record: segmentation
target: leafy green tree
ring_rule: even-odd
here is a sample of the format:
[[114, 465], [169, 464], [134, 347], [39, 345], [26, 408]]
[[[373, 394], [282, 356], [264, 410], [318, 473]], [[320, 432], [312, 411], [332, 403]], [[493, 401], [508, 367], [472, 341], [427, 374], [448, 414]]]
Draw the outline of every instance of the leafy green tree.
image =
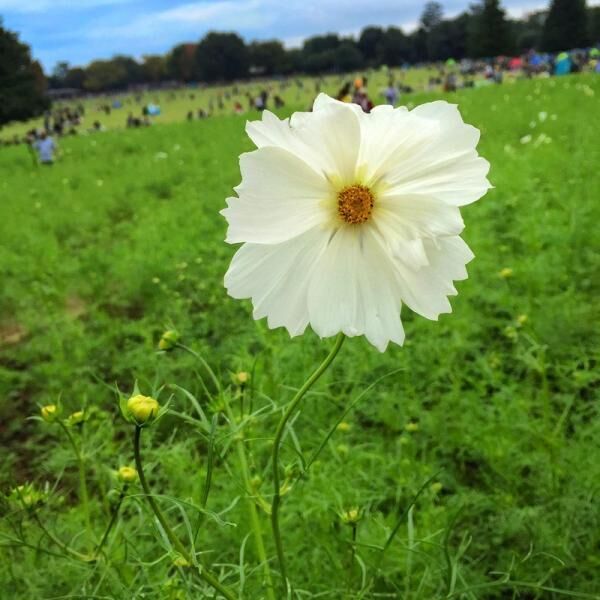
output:
[[141, 68], [141, 79], [145, 82], [157, 83], [164, 80], [167, 75], [167, 60], [165, 56], [157, 55], [144, 55], [143, 58]]
[[168, 77], [181, 82], [189, 82], [198, 79], [199, 74], [196, 57], [197, 49], [197, 44], [186, 43], [175, 46], [166, 57], [166, 65]]
[[389, 27], [385, 32], [379, 43], [379, 49], [378, 58], [380, 64], [385, 64], [389, 66], [397, 66], [402, 64], [408, 60], [410, 53], [410, 44], [409, 39], [400, 28], [394, 27]]
[[286, 52], [282, 43], [276, 39], [270, 41], [254, 42], [249, 45], [248, 52], [250, 67], [259, 73], [267, 75], [281, 74], [286, 71]]
[[49, 101], [45, 94], [47, 83], [42, 70], [38, 62], [32, 60], [29, 47], [25, 44], [19, 41], [17, 34], [5, 29], [0, 20], [0, 126], [14, 120], [23, 120], [39, 114], [49, 106]]
[[591, 44], [596, 45], [600, 44], [600, 5], [595, 7], [590, 7], [588, 10], [589, 15], [588, 19], [589, 25], [589, 39]]
[[429, 32], [427, 42], [428, 57], [432, 60], [437, 61], [452, 58], [460, 59], [467, 56], [467, 39], [471, 16], [467, 13], [463, 13], [453, 19], [447, 19], [440, 22]]
[[381, 59], [381, 47], [385, 34], [383, 28], [372, 26], [370, 26], [363, 29], [360, 35], [357, 45], [367, 63], [371, 65], [376, 65]]
[[544, 27], [542, 38], [542, 49], [546, 51], [559, 51], [587, 45], [588, 39], [588, 31], [586, 5], [585, 0], [552, 0]]
[[64, 82], [64, 86], [68, 88], [79, 89], [83, 89], [86, 75], [86, 72], [83, 68], [77, 67], [73, 68], [70, 68], [67, 73]]
[[341, 40], [337, 34], [326, 34], [305, 39], [302, 50], [302, 69], [308, 73], [314, 74], [335, 71], [339, 55], [338, 50], [341, 44]]
[[467, 47], [470, 55], [475, 58], [482, 57], [491, 57], [502, 55], [511, 54], [514, 49], [511, 33], [511, 29], [504, 10], [500, 7], [500, 0], [481, 0], [478, 4], [472, 6], [472, 15], [470, 23]]
[[343, 72], [351, 71], [359, 69], [364, 66], [364, 59], [362, 53], [356, 45], [353, 40], [343, 40], [336, 50], [334, 52], [334, 66], [335, 70]]
[[443, 19], [443, 7], [439, 2], [433, 1], [428, 1], [426, 4], [421, 15], [420, 20], [421, 27], [427, 32], [429, 32], [439, 25]]
[[196, 50], [196, 62], [200, 79], [207, 82], [226, 81], [243, 78], [248, 75], [249, 63], [248, 49], [241, 37], [234, 33], [209, 32], [199, 43]]
[[127, 68], [121, 63], [110, 60], [98, 60], [92, 62], [86, 69], [85, 79], [83, 83], [85, 89], [92, 92], [96, 92], [119, 89], [127, 79]]
[[413, 63], [420, 63], [428, 60], [427, 33], [423, 27], [420, 27], [410, 35], [410, 55], [409, 60]]
[[541, 45], [542, 34], [545, 21], [547, 17], [547, 11], [535, 11], [530, 13], [522, 20], [516, 20], [511, 22], [515, 42], [516, 52], [521, 53], [534, 48], [540, 49]]

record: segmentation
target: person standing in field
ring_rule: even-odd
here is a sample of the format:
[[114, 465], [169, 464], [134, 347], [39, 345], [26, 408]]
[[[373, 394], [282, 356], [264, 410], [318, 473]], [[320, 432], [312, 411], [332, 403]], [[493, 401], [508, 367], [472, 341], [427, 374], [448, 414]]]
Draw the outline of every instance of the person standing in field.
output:
[[48, 135], [46, 131], [42, 130], [38, 139], [34, 141], [32, 145], [38, 155], [39, 163], [45, 165], [52, 165], [54, 162], [54, 156], [58, 148], [52, 137]]

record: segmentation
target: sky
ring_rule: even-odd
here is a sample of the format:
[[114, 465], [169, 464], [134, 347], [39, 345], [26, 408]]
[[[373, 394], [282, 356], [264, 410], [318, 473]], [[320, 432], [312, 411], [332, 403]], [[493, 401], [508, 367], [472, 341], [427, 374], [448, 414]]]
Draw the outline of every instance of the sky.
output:
[[[236, 31], [247, 40], [281, 39], [288, 47], [299, 46], [305, 37], [334, 31], [344, 35], [356, 35], [365, 25], [400, 26], [407, 31], [414, 29], [425, 4], [424, 0], [278, 0], [0, 0], [0, 15], [6, 28], [18, 32], [21, 40], [32, 46], [33, 57], [40, 61], [48, 73], [58, 61], [66, 60], [72, 65], [84, 65], [96, 58], [108, 58], [116, 54], [126, 54], [138, 58], [145, 54], [164, 53], [178, 43], [197, 41], [209, 30]], [[512, 16], [519, 16], [529, 11], [548, 6], [549, 0], [503, 0], [503, 5]], [[469, 7], [470, 0], [441, 0], [446, 16], [454, 16]]]

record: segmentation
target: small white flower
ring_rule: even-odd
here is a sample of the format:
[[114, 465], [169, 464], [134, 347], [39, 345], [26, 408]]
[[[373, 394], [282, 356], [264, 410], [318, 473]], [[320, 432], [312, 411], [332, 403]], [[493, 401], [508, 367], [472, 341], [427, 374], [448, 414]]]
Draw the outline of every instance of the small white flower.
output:
[[155, 160], [163, 160], [168, 158], [168, 154], [166, 152], [160, 151], [154, 155]]
[[490, 166], [476, 151], [480, 131], [464, 123], [456, 106], [439, 100], [411, 110], [381, 106], [366, 114], [357, 105], [338, 102], [321, 93], [315, 102], [312, 113], [298, 113], [282, 121], [266, 110], [261, 121], [249, 123], [246, 130], [258, 149], [240, 156], [242, 182], [222, 213], [228, 221], [228, 243], [245, 242], [235, 255], [225, 278], [225, 286], [233, 298], [252, 298], [255, 319], [267, 317], [269, 328], [284, 326], [292, 336], [302, 334], [309, 324], [321, 338], [343, 332], [349, 336], [363, 335], [382, 352], [391, 341], [402, 345], [405, 336], [399, 314], [402, 302], [430, 320], [451, 311], [447, 296], [457, 294], [453, 281], [467, 278], [465, 266], [474, 256], [459, 236], [464, 226], [458, 207], [478, 200], [491, 187], [486, 177]]
[[541, 123], [545, 122], [548, 116], [548, 113], [544, 111], [542, 111], [538, 113], [538, 118], [540, 122]]
[[528, 134], [520, 138], [520, 143], [523, 144], [527, 144], [531, 142], [532, 140], [532, 136]]

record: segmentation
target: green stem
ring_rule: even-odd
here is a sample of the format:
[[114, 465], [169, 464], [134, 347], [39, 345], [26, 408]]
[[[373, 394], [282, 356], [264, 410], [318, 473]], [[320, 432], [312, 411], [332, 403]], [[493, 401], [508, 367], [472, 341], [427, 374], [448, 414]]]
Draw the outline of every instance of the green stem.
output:
[[215, 387], [220, 394], [221, 391], [221, 387], [220, 383], [213, 370], [207, 362], [201, 355], [190, 348], [180, 343], [176, 343], [175, 347], [179, 348], [187, 352], [196, 358], [202, 365], [205, 369], [209, 375]]
[[55, 536], [49, 532], [42, 522], [38, 515], [36, 511], [33, 511], [33, 517], [39, 527], [46, 536], [56, 545], [62, 550], [66, 553], [71, 555], [83, 561], [88, 562], [89, 557], [74, 550], [68, 546]]
[[127, 491], [128, 485], [129, 484], [125, 483], [121, 491], [116, 505], [113, 511], [113, 513], [106, 529], [94, 553], [94, 558], [98, 557], [115, 523], [116, 523], [120, 508]]
[[272, 531], [277, 553], [281, 576], [287, 589], [287, 578], [284, 554], [279, 524], [279, 509], [281, 502], [280, 490], [279, 461], [280, 448], [286, 425], [304, 396], [312, 386], [323, 374], [330, 365], [338, 353], [345, 339], [345, 334], [339, 333], [333, 347], [327, 357], [306, 381], [293, 398], [280, 420], [274, 438], [272, 453], [272, 463], [274, 494], [271, 506], [271, 519]]
[[[134, 439], [134, 451], [136, 467], [138, 472], [139, 479], [149, 504], [156, 517], [173, 546], [186, 561], [192, 565], [195, 561], [176, 535], [173, 532], [159, 508], [152, 494], [144, 474], [140, 451], [140, 438], [142, 428], [136, 425]], [[216, 576], [210, 571], [204, 568], [199, 568], [198, 572], [201, 578], [205, 581], [228, 600], [236, 600], [235, 594], [220, 582]]]
[[265, 584], [267, 597], [271, 600], [275, 600], [274, 588], [269, 564], [265, 548], [262, 528], [255, 501], [250, 493], [251, 487], [248, 466], [243, 437], [235, 431], [235, 418], [225, 394], [222, 397], [232, 432], [235, 437], [235, 443], [238, 456], [238, 460], [243, 479], [244, 486], [247, 496], [246, 501], [255, 544], [256, 551], [263, 570]]
[[70, 441], [74, 451], [78, 465], [80, 489], [80, 499], [83, 505], [86, 523], [87, 531], [91, 533], [92, 532], [89, 502], [89, 497], [85, 472], [85, 467], [83, 455], [80, 449], [77, 445], [71, 433], [62, 420], [58, 420], [58, 422]]

